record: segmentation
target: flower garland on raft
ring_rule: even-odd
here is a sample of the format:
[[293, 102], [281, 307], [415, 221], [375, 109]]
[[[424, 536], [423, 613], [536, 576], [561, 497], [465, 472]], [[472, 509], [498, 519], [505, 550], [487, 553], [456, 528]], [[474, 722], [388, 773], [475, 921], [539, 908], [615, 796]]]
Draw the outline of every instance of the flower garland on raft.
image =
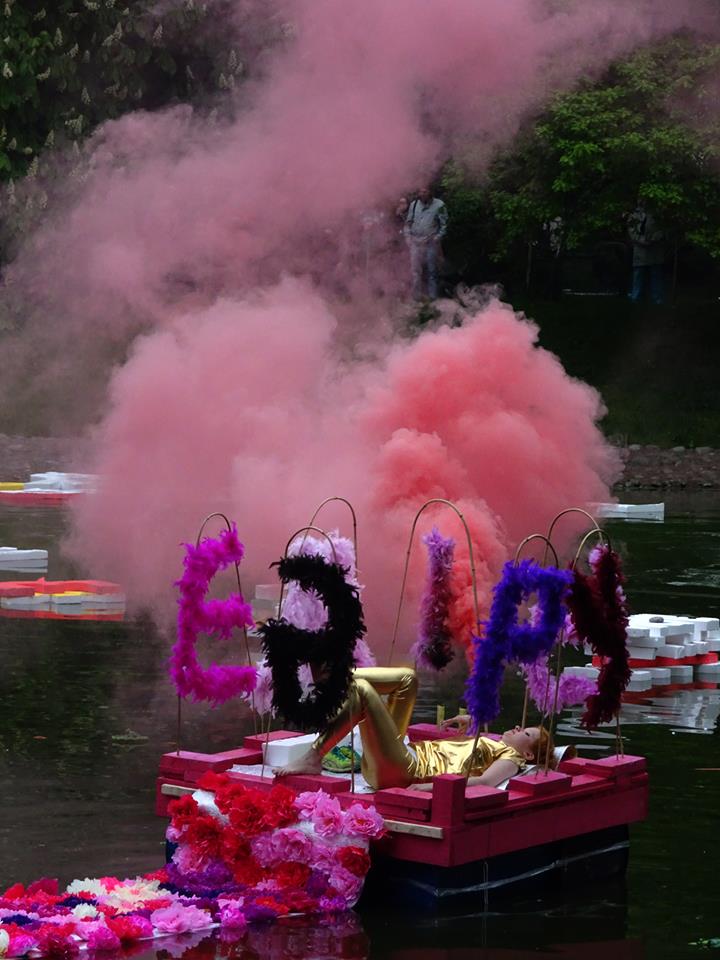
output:
[[200, 782], [216, 796], [201, 790], [172, 802], [168, 838], [178, 845], [167, 867], [144, 876], [123, 880], [113, 877], [77, 879], [61, 891], [57, 880], [43, 879], [27, 886], [17, 883], [0, 895], [0, 956], [11, 958], [32, 954], [70, 960], [83, 949], [93, 954], [120, 949], [141, 940], [219, 927], [235, 936], [253, 922], [277, 919], [289, 914], [337, 914], [350, 908], [358, 899], [369, 867], [368, 840], [384, 835], [384, 823], [373, 807], [355, 803], [343, 812], [337, 799], [323, 792], [299, 794], [279, 785], [266, 793], [244, 787], [226, 775], [208, 774]]
[[240, 694], [248, 694], [255, 688], [257, 676], [255, 667], [247, 666], [211, 664], [208, 668], [202, 668], [196, 653], [197, 638], [201, 633], [214, 634], [225, 640], [229, 640], [233, 629], [253, 626], [252, 609], [238, 592], [223, 600], [205, 600], [210, 581], [217, 572], [241, 561], [244, 554], [244, 546], [239, 540], [235, 523], [231, 529], [221, 533], [218, 539], [206, 538], [197, 546], [185, 543], [184, 572], [182, 578], [174, 584], [179, 588], [177, 638], [170, 660], [170, 674], [180, 696], [219, 705]]
[[590, 645], [595, 653], [603, 659], [597, 683], [597, 693], [589, 697], [586, 710], [581, 719], [581, 725], [591, 731], [600, 724], [610, 722], [620, 709], [622, 695], [629, 681], [631, 673], [627, 645], [628, 614], [626, 597], [623, 589], [625, 581], [619, 556], [607, 546], [594, 548], [589, 557], [591, 575], [587, 576], [577, 571], [567, 600], [572, 619], [579, 637]]
[[[337, 713], [345, 699], [352, 679], [353, 659], [356, 641], [366, 633], [357, 587], [346, 582], [346, 571], [339, 564], [329, 563], [320, 556], [284, 557], [278, 564], [279, 576], [284, 583], [295, 579], [305, 591], [315, 589], [328, 610], [328, 623], [322, 630], [313, 632], [297, 628], [284, 618], [268, 620], [260, 629], [265, 659], [272, 672], [273, 707], [277, 714], [300, 729], [319, 730]], [[303, 700], [298, 668], [305, 663], [324, 665], [327, 671], [327, 679], [314, 683], [309, 694]]]
[[455, 540], [451, 538], [444, 538], [434, 526], [431, 532], [422, 538], [428, 550], [428, 574], [425, 590], [421, 602], [421, 617], [418, 634], [418, 638], [411, 651], [419, 666], [437, 671], [444, 669], [452, 660], [455, 653], [452, 642], [452, 635], [448, 626], [449, 610], [453, 595], [450, 578], [454, 557]]
[[[539, 657], [534, 663], [523, 667], [530, 696], [540, 713], [544, 714], [555, 705], [555, 692], [556, 680], [552, 677], [548, 685], [549, 657]], [[557, 694], [557, 707], [558, 711], [570, 706], [574, 706], [585, 702], [587, 698], [597, 692], [597, 682], [590, 678], [575, 676], [562, 671]], [[580, 641], [569, 613], [555, 643], [575, 648], [579, 647]], [[530, 610], [532, 618], [536, 618], [540, 614], [535, 604]]]
[[355, 803], [343, 812], [338, 799], [321, 791], [298, 794], [280, 784], [265, 792], [247, 787], [225, 774], [207, 773], [200, 781], [201, 790], [169, 804], [172, 819], [166, 837], [178, 845], [167, 868], [172, 890], [188, 895], [219, 898], [221, 922], [239, 927], [254, 920], [272, 919], [292, 913], [326, 913], [347, 910], [358, 900], [370, 863], [368, 852], [369, 839], [384, 835], [384, 822], [373, 807]]
[[[484, 637], [473, 636], [474, 661], [466, 687], [466, 703], [475, 729], [495, 718], [500, 711], [499, 692], [506, 664], [515, 661], [528, 664], [549, 653], [564, 622], [566, 611], [564, 599], [573, 578], [572, 573], [552, 567], [542, 568], [535, 561], [527, 559], [516, 565], [510, 561], [504, 565], [502, 578], [495, 587], [489, 620], [485, 623]], [[537, 593], [539, 611], [535, 622], [519, 622], [518, 614], [520, 603]]]

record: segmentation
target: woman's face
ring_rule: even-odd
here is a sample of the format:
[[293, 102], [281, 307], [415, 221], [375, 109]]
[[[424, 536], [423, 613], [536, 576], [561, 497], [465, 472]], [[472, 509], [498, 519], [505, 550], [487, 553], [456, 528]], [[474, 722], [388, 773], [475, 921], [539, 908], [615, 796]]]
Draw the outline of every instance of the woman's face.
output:
[[540, 735], [540, 731], [538, 727], [524, 727], [517, 726], [504, 732], [502, 736], [502, 741], [516, 750], [520, 754], [528, 759], [532, 758], [535, 754]]

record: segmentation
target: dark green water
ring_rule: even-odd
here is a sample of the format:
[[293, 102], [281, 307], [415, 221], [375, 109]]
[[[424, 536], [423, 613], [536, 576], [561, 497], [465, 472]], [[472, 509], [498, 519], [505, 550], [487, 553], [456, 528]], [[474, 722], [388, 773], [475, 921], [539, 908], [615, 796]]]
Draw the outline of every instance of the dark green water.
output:
[[[169, 643], [149, 622], [95, 623], [0, 618], [0, 887], [46, 875], [67, 879], [112, 874], [124, 876], [155, 869], [163, 860], [163, 822], [152, 814], [159, 754], [176, 746], [176, 702], [164, 672]], [[648, 757], [651, 780], [651, 813], [647, 822], [632, 829], [630, 866], [626, 878], [600, 889], [573, 891], [560, 901], [540, 898], [483, 915], [481, 902], [475, 915], [442, 919], [398, 915], [389, 903], [382, 912], [365, 912], [333, 926], [302, 925], [256, 931], [235, 947], [200, 938], [174, 944], [162, 941], [145, 956], [215, 957], [217, 952], [248, 960], [255, 957], [326, 957], [458, 960], [547, 956], [648, 960], [702, 956], [706, 952], [689, 942], [720, 935], [720, 896], [718, 892], [720, 771], [699, 769], [720, 766], [717, 725], [720, 694], [714, 689], [650, 696], [640, 704], [628, 705], [622, 714], [626, 751]], [[669, 500], [665, 524], [609, 524], [608, 529], [625, 558], [633, 611], [716, 615], [720, 609], [720, 500], [714, 497]], [[50, 575], [54, 579], [73, 574], [58, 550], [63, 531], [63, 513], [48, 509], [0, 508], [0, 544], [50, 548]], [[192, 706], [185, 709], [182, 746], [211, 751], [235, 747], [252, 723], [232, 704], [219, 712]], [[418, 704], [418, 719], [431, 719], [437, 698], [455, 708], [458, 686], [449, 680]], [[581, 740], [572, 715], [565, 714], [560, 725], [565, 737], [601, 753], [613, 743], [608, 733]], [[499, 726], [519, 719], [522, 692], [518, 682], [509, 681]], [[128, 729], [146, 740], [122, 742]], [[0, 574], [3, 579], [22, 579], [23, 574]]]

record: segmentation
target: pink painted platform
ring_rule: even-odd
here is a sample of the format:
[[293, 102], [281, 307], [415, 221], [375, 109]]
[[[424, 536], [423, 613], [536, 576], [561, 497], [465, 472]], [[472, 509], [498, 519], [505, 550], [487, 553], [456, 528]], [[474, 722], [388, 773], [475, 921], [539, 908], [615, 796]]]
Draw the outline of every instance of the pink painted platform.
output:
[[[457, 868], [539, 848], [548, 849], [571, 838], [605, 834], [612, 828], [622, 828], [646, 818], [648, 805], [648, 777], [645, 758], [631, 756], [598, 759], [575, 758], [560, 764], [558, 771], [531, 773], [511, 780], [507, 791], [481, 786], [466, 788], [464, 777], [449, 775], [436, 777], [431, 794], [399, 788], [381, 790], [373, 794], [351, 794], [349, 780], [325, 776], [289, 776], [282, 781], [297, 791], [322, 789], [336, 796], [344, 808], [352, 803], [373, 803], [386, 821], [388, 836], [375, 843], [374, 852], [381, 859], [440, 868]], [[165, 754], [161, 760], [157, 788], [156, 813], [165, 816], [169, 800], [193, 790], [205, 771], [226, 771], [236, 765], [254, 765], [262, 762], [261, 737], [247, 737], [242, 748], [222, 753], [208, 754], [183, 751]], [[410, 740], [442, 738], [447, 735], [434, 726], [422, 724], [409, 728]], [[263, 777], [232, 773], [233, 777], [258, 789], [270, 789], [274, 781], [270, 773]], [[288, 731], [276, 731], [271, 738], [298, 736]]]

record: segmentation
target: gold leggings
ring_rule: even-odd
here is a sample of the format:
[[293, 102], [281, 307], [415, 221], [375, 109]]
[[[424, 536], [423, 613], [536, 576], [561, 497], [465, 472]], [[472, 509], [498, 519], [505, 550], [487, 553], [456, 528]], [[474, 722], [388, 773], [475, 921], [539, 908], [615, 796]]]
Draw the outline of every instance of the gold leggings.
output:
[[397, 667], [356, 668], [346, 701], [312, 747], [322, 756], [329, 751], [359, 723], [363, 749], [362, 772], [368, 783], [375, 789], [406, 786], [415, 780], [416, 758], [403, 743], [416, 700], [418, 684], [416, 673], [412, 668]]

